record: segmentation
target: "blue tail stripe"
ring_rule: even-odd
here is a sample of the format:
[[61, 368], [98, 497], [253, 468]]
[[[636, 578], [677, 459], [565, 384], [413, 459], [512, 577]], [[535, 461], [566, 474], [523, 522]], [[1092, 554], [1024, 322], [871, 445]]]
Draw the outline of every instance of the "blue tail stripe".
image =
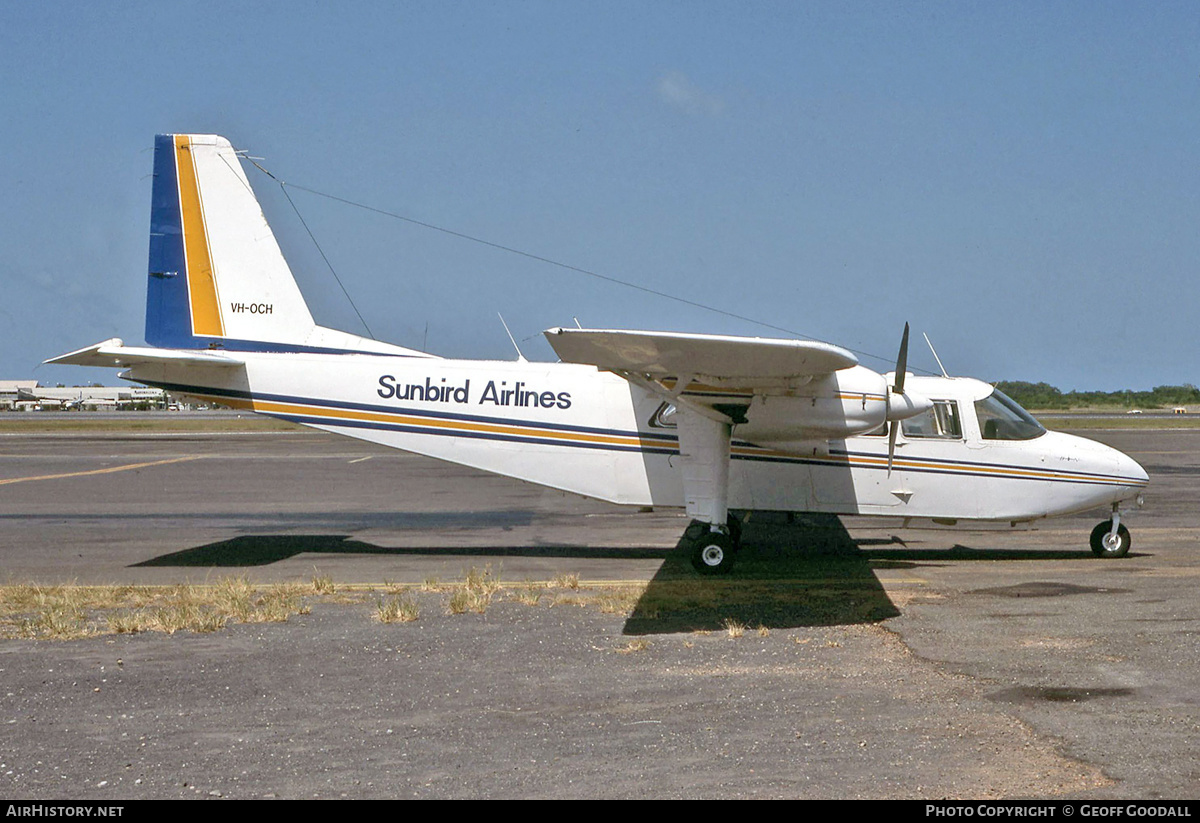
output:
[[175, 153], [174, 138], [170, 135], [156, 135], [152, 194], [145, 337], [147, 343], [156, 346], [176, 348], [204, 347], [192, 336], [192, 328]]

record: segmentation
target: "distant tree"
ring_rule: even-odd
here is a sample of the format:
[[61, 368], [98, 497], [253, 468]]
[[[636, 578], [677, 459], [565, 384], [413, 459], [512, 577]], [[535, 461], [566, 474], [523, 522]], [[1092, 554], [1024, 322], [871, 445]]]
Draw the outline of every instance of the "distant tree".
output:
[[1107, 407], [1127, 409], [1136, 408], [1165, 408], [1189, 405], [1200, 405], [1200, 389], [1191, 384], [1168, 386], [1159, 386], [1149, 391], [1120, 390], [1112, 392], [1090, 391], [1072, 391], [1064, 394], [1057, 388], [1045, 383], [1032, 383], [1021, 381], [998, 381], [995, 386], [1027, 409], [1057, 409]]
[[1001, 381], [995, 384], [998, 389], [1026, 408], [1044, 409], [1067, 408], [1069, 404], [1067, 400], [1059, 389], [1044, 382], [1032, 383], [1021, 381]]

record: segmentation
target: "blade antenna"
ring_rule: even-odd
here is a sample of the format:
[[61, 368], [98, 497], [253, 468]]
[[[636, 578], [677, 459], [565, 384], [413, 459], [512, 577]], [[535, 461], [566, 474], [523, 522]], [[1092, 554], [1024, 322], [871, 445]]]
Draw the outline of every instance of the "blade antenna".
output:
[[510, 330], [500, 312], [497, 312], [499, 318], [512, 344], [518, 355], [518, 362], [528, 362], [522, 353]]
[[923, 336], [935, 359], [941, 371], [943, 377], [948, 378], [950, 377], [946, 371], [931, 342], [928, 335], [923, 332]]

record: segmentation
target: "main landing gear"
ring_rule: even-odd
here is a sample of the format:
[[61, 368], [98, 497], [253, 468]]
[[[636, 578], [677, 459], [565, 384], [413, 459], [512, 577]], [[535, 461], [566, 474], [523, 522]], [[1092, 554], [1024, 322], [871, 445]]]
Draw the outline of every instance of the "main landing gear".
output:
[[1124, 557], [1128, 554], [1131, 544], [1130, 532], [1120, 521], [1120, 513], [1114, 504], [1112, 519], [1099, 523], [1093, 530], [1090, 537], [1091, 550], [1096, 556], [1106, 558], [1117, 558]]
[[725, 530], [713, 530], [711, 526], [699, 521], [693, 521], [686, 532], [684, 538], [689, 544], [690, 558], [694, 569], [702, 575], [721, 575], [729, 573], [734, 563], [736, 553], [741, 549], [741, 521], [730, 513]]

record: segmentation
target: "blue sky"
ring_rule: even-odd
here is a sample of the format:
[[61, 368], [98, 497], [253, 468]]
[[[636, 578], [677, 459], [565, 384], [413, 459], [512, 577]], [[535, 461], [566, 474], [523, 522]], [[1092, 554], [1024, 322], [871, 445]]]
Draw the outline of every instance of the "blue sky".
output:
[[[0, 132], [0, 354], [7, 379], [35, 377], [45, 383], [115, 380], [114, 372], [37, 365], [40, 360], [114, 336], [142, 341], [153, 134], [163, 132], [222, 133], [285, 180], [878, 356], [863, 364], [886, 371], [906, 320], [931, 337], [949, 371], [989, 379], [1044, 380], [1065, 389], [1118, 389], [1200, 381], [1200, 162], [1200, 8], [1195, 3], [607, 2], [242, 2], [0, 2], [0, 66], [4, 127]], [[450, 356], [510, 359], [514, 354], [496, 314], [501, 312], [531, 360], [554, 358], [538, 332], [579, 319], [586, 326], [781, 336], [776, 332], [292, 190], [292, 196], [377, 338]], [[319, 322], [358, 333], [364, 329], [275, 183], [251, 168], [251, 181]], [[936, 368], [923, 342], [912, 347], [911, 366]]]

